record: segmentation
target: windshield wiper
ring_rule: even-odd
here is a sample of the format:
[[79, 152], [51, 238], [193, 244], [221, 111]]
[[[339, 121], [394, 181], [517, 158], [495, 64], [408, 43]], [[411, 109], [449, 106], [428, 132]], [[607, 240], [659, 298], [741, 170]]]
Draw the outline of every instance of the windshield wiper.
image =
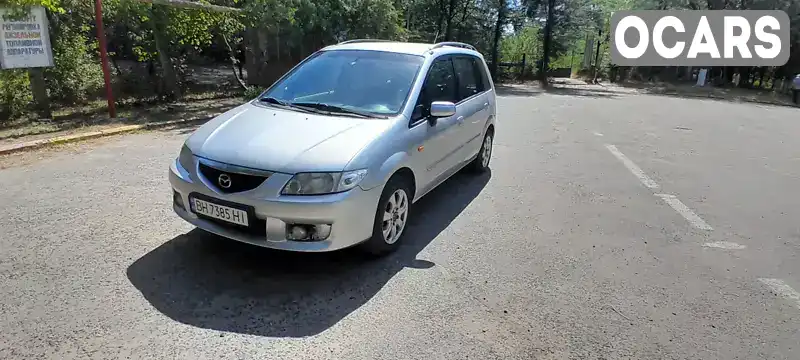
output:
[[346, 108], [340, 106], [322, 103], [310, 102], [295, 102], [291, 105], [306, 107], [330, 112], [341, 113], [362, 116], [360, 117], [375, 118], [385, 118], [387, 117], [374, 114], [369, 112]]
[[282, 107], [295, 109], [300, 110], [304, 112], [316, 112], [304, 107], [297, 106], [293, 103], [282, 100], [272, 97], [262, 97], [257, 100], [264, 102], [274, 105], [278, 105]]
[[259, 98], [259, 101], [266, 102], [272, 104], [279, 105], [287, 107], [294, 107], [294, 105], [290, 102], [289, 102], [272, 97], [263, 97]]

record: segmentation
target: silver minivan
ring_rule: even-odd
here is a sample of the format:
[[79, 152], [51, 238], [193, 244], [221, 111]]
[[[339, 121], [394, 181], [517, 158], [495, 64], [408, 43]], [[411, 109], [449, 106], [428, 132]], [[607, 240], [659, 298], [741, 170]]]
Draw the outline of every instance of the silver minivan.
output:
[[429, 44], [368, 40], [353, 40], [326, 47], [306, 58], [255, 99], [230, 110], [205, 123], [186, 140], [176, 160], [171, 164], [169, 178], [173, 191], [173, 210], [189, 223], [220, 236], [260, 246], [293, 251], [318, 252], [331, 251], [359, 245], [372, 254], [385, 254], [400, 246], [412, 204], [463, 167], [479, 173], [488, 170], [496, 124], [496, 101], [493, 83], [483, 56], [470, 45], [452, 42]]

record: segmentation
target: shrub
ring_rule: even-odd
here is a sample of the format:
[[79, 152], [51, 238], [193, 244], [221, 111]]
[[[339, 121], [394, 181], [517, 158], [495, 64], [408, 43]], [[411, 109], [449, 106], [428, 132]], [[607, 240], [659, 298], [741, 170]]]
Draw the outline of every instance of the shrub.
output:
[[0, 70], [0, 125], [23, 114], [32, 101], [32, 94], [30, 90], [30, 83], [26, 70], [18, 70]]
[[46, 70], [47, 83], [51, 98], [55, 100], [60, 100], [67, 103], [81, 103], [100, 94], [103, 84], [103, 77], [102, 68], [94, 55], [94, 47], [89, 45], [87, 37], [80, 32], [63, 27], [61, 32], [55, 35], [53, 41], [53, 53], [55, 66]]
[[242, 95], [245, 100], [251, 100], [259, 96], [262, 92], [266, 90], [267, 89], [260, 87], [252, 86], [245, 90], [243, 94], [244, 95]]

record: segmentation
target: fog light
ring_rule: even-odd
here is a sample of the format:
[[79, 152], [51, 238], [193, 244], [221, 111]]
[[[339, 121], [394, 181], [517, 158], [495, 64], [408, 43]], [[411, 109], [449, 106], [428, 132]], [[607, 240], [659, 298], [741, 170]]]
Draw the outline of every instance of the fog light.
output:
[[327, 239], [330, 235], [331, 231], [331, 225], [329, 224], [320, 224], [322, 225], [317, 225], [313, 226], [312, 240], [317, 240], [315, 241], [323, 240]]
[[330, 236], [331, 230], [331, 224], [288, 224], [286, 228], [286, 236], [288, 240], [297, 241], [321, 241], [326, 239]]
[[308, 232], [306, 228], [302, 225], [292, 225], [289, 229], [288, 233], [290, 240], [301, 240], [299, 241], [306, 240], [308, 237]]
[[178, 192], [174, 191], [173, 198], [174, 204], [184, 210], [186, 210], [184, 205], [183, 200], [181, 196]]

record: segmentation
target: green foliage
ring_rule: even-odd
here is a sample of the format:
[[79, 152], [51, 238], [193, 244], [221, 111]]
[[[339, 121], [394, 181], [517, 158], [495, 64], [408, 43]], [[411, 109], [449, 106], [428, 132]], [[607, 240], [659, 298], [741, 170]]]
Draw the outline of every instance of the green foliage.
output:
[[257, 97], [266, 90], [266, 89], [262, 87], [253, 86], [246, 89], [241, 97], [245, 100], [251, 100]]
[[2, 70], [0, 73], [0, 124], [22, 115], [28, 106], [32, 99], [32, 95], [30, 89], [29, 79], [26, 71], [22, 70]]
[[124, 51], [121, 53], [114, 53], [113, 56], [125, 56], [129, 50], [136, 61], [146, 61], [155, 59], [155, 47], [154, 43], [150, 12], [151, 5], [146, 4], [135, 1], [121, 0], [108, 4], [109, 10], [106, 14], [106, 18], [116, 20], [109, 22], [106, 29], [110, 39], [117, 44], [118, 49]]
[[343, 16], [346, 28], [345, 35], [349, 38], [362, 38], [366, 37], [390, 39], [395, 39], [403, 32], [399, 26], [399, 12], [396, 11], [392, 0], [345, 0], [343, 4], [344, 11]]
[[61, 1], [57, 0], [0, 0], [0, 7], [5, 7], [15, 9], [22, 11], [28, 7], [33, 6], [41, 6], [53, 13], [63, 13], [66, 11], [62, 6]]
[[538, 25], [528, 25], [514, 33], [502, 39], [500, 47], [500, 59], [504, 62], [516, 62], [520, 61], [525, 53], [527, 61], [532, 63], [541, 56], [541, 40], [539, 35], [540, 29]]
[[[595, 0], [555, 0], [555, 5], [553, 9], [552, 40], [549, 54], [551, 59], [556, 59], [570, 53], [571, 47], [578, 41], [584, 38], [587, 31], [596, 33], [596, 27], [602, 25], [605, 21], [605, 16]], [[532, 22], [538, 23], [540, 27], [544, 28], [547, 15], [548, 0], [523, 0], [523, 4]], [[613, 0], [600, 0], [604, 1], [615, 1]]]
[[55, 67], [45, 69], [45, 74], [51, 98], [69, 103], [81, 103], [98, 94], [103, 85], [102, 69], [95, 54], [96, 48], [95, 44], [89, 45], [89, 41], [80, 29], [71, 29], [62, 27], [61, 32], [56, 35], [52, 42]]

